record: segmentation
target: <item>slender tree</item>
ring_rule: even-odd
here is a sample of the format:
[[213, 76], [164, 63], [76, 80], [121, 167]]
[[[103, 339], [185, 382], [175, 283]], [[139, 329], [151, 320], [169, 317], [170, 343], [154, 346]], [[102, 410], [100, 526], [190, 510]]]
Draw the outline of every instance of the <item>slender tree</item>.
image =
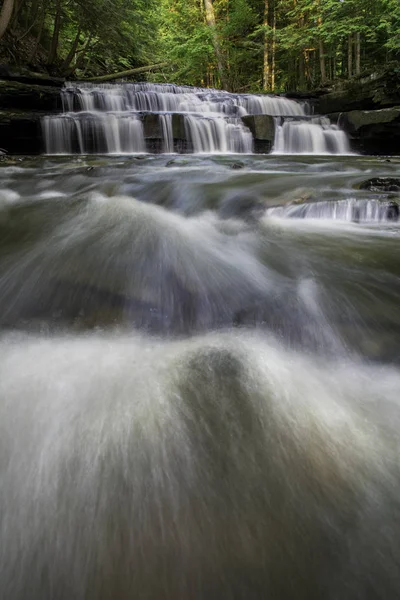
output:
[[8, 27], [13, 13], [14, 7], [14, 0], [4, 0], [0, 13], [0, 39], [2, 38]]
[[218, 66], [218, 70], [221, 82], [224, 88], [228, 90], [230, 87], [228, 77], [227, 78], [225, 63], [221, 48], [218, 32], [217, 33], [215, 14], [213, 5], [212, 0], [204, 0], [205, 15], [207, 24], [211, 30], [212, 41]]

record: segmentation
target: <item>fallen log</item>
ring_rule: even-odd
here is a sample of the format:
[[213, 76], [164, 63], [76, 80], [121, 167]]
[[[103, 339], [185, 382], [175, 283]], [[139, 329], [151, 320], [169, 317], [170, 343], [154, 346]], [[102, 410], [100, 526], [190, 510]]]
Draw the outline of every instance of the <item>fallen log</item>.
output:
[[159, 63], [143, 67], [140, 67], [121, 72], [88, 78], [83, 81], [94, 82], [104, 82], [130, 77], [130, 76], [150, 71], [155, 69], [164, 67], [169, 64], [165, 62], [163, 63]]

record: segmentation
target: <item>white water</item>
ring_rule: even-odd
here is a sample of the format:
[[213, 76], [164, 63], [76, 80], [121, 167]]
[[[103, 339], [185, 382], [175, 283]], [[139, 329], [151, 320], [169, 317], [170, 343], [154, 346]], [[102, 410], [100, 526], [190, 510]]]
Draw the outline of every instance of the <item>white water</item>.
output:
[[398, 446], [400, 375], [395, 370], [337, 361], [326, 367], [318, 360], [286, 350], [276, 341], [249, 334], [233, 332], [177, 342], [163, 342], [134, 335], [105, 335], [40, 337], [14, 334], [3, 338], [0, 344], [0, 537], [0, 597], [9, 600], [128, 600], [135, 598], [161, 600], [259, 598], [340, 600], [397, 598], [400, 553], [398, 513], [399, 483]]
[[136, 115], [127, 113], [118, 114], [95, 112], [83, 112], [76, 115], [69, 113], [56, 117], [45, 116], [43, 120], [43, 129], [46, 142], [46, 149], [49, 154], [79, 154], [102, 153], [107, 154], [144, 153], [146, 149], [142, 122]]
[[359, 200], [353, 199], [334, 201], [322, 201], [311, 203], [286, 205], [267, 209], [267, 215], [285, 218], [328, 219], [355, 222], [373, 222], [378, 223], [387, 222], [397, 222], [399, 219], [399, 210], [397, 204], [389, 201], [373, 200]]
[[332, 125], [327, 117], [322, 118], [316, 118], [308, 121], [288, 120], [276, 119], [276, 127], [273, 153], [280, 154], [350, 154], [350, 149], [349, 142], [345, 132], [340, 130], [336, 125]]
[[[310, 109], [308, 104], [277, 96], [231, 94], [223, 91], [180, 86], [142, 83], [117, 85], [68, 84], [62, 92], [64, 114], [46, 117], [42, 124], [47, 154], [96, 153], [136, 153], [146, 151], [146, 133], [141, 126], [142, 113], [156, 113], [159, 120], [162, 152], [175, 152], [175, 141], [171, 113], [183, 113], [189, 153], [236, 153], [245, 154], [253, 152], [253, 139], [251, 133], [241, 120], [241, 116], [264, 114], [282, 118], [306, 116]], [[324, 121], [277, 122], [274, 149], [278, 153], [337, 154], [349, 152], [346, 135], [330, 124], [326, 117]]]
[[[245, 156], [240, 171], [231, 168], [238, 158], [143, 156], [137, 158], [36, 158], [0, 167], [3, 186], [0, 196], [0, 600], [390, 600], [400, 597], [400, 316], [399, 227], [383, 225], [379, 211], [390, 204], [387, 195], [361, 189], [360, 180], [395, 173], [399, 162], [372, 158], [320, 159]], [[273, 197], [304, 197], [306, 188], [319, 202], [268, 209]], [[328, 232], [315, 221], [285, 219], [293, 211], [333, 220]], [[352, 206], [360, 210], [357, 224], [342, 224]], [[362, 221], [376, 220], [373, 228]]]

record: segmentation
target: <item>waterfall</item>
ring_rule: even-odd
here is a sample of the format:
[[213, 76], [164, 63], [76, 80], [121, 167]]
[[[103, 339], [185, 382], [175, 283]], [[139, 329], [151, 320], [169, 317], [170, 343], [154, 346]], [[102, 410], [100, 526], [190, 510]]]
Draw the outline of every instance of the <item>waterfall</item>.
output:
[[[349, 148], [345, 133], [330, 124], [327, 118], [309, 118], [310, 107], [307, 103], [272, 95], [234, 94], [219, 90], [164, 84], [136, 83], [108, 84], [68, 83], [62, 91], [63, 114], [45, 117], [42, 122], [42, 127], [45, 146], [47, 154], [105, 154], [142, 153], [148, 151], [161, 151], [167, 153], [178, 151], [192, 151], [196, 153], [253, 153], [253, 135], [241, 119], [247, 115], [270, 115], [276, 119], [274, 153], [299, 153], [332, 154], [349, 153]], [[184, 130], [186, 137], [178, 139], [172, 116], [176, 112], [182, 119], [179, 136]], [[158, 125], [145, 125], [148, 114], [154, 115]]]
[[187, 115], [185, 118], [185, 125], [188, 139], [192, 142], [195, 153], [205, 153], [209, 152], [214, 153], [252, 153], [252, 136], [249, 130], [243, 132], [243, 128], [232, 120], [226, 120], [222, 118], [200, 118], [195, 116]]
[[163, 142], [164, 140], [163, 148], [163, 152], [168, 153], [173, 153], [174, 151], [173, 133], [172, 122], [172, 114], [165, 114], [159, 116], [162, 132]]
[[45, 117], [43, 121], [43, 127], [46, 149], [48, 154], [85, 154], [94, 153], [109, 154], [142, 153], [146, 151], [143, 129], [143, 125], [137, 115], [126, 113], [120, 115], [112, 113], [90, 112], [84, 112], [76, 114], [68, 113], [54, 117]]
[[299, 120], [276, 118], [275, 138], [274, 142], [273, 153], [280, 154], [349, 154], [350, 150], [349, 143], [345, 132], [339, 129], [336, 125], [332, 125], [327, 117], [318, 117], [307, 120]]
[[284, 206], [275, 207], [267, 209], [267, 215], [282, 218], [325, 219], [358, 222], [395, 222], [399, 220], [399, 208], [397, 203], [389, 201], [379, 201], [371, 199], [365, 200], [358, 200], [354, 198], [337, 201], [323, 201], [312, 203], [308, 203], [297, 205], [295, 204]]

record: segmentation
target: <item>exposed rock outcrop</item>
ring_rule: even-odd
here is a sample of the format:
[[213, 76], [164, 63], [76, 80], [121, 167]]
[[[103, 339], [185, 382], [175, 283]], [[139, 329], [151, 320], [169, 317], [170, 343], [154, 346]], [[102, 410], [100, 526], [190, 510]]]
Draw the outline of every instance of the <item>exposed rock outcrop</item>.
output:
[[316, 103], [316, 111], [320, 114], [324, 114], [356, 110], [370, 110], [393, 107], [400, 103], [400, 72], [392, 71], [387, 71], [379, 75], [373, 75], [367, 78], [353, 80], [345, 83], [342, 87], [319, 97]]
[[364, 154], [395, 155], [400, 153], [400, 106], [378, 110], [373, 110], [367, 111], [357, 110], [329, 115], [330, 118], [346, 131], [349, 136], [351, 145], [353, 150]]
[[62, 110], [60, 90], [55, 87], [40, 85], [31, 85], [12, 81], [0, 80], [0, 110], [11, 110], [38, 111], [50, 113], [55, 112], [59, 112]]
[[274, 117], [264, 114], [258, 115], [247, 115], [242, 117], [243, 124], [248, 127], [252, 133], [254, 138], [255, 152], [262, 153], [268, 153], [271, 151], [275, 135], [275, 122]]
[[42, 134], [40, 122], [45, 113], [33, 112], [26, 113], [24, 112], [18, 112], [0, 111], [0, 148], [10, 154], [39, 154], [44, 151]]

